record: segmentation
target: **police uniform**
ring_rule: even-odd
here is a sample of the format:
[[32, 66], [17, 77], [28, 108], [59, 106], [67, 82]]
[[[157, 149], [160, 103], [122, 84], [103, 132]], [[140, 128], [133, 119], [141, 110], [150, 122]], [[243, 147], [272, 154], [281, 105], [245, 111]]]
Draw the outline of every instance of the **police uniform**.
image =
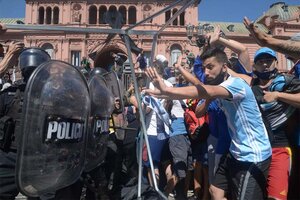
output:
[[0, 152], [0, 199], [13, 199], [17, 196], [19, 192], [16, 185], [15, 178], [16, 172], [15, 172], [17, 152], [18, 131], [20, 126], [21, 107], [17, 108], [20, 112], [15, 116], [10, 116], [15, 123], [15, 128], [11, 131], [13, 131], [9, 137], [11, 139], [5, 139], [9, 133], [5, 132], [5, 122], [7, 118], [14, 106], [19, 106], [11, 103], [14, 101], [17, 92], [21, 92], [21, 96], [25, 89], [25, 83], [20, 85], [14, 85], [0, 92], [0, 124], [1, 122], [0, 130], [1, 134], [0, 143], [1, 147]]

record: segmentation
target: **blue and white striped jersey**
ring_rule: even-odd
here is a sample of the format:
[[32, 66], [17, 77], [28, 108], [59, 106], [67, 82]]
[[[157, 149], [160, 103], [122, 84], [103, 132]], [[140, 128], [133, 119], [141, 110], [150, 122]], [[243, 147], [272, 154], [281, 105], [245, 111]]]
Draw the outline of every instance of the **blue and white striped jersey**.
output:
[[219, 106], [224, 112], [226, 116], [228, 125], [229, 133], [231, 137], [230, 152], [236, 159], [240, 161], [253, 162], [260, 162], [265, 160], [271, 156], [271, 146], [268, 138], [268, 134], [262, 119], [261, 113], [258, 106], [254, 95], [249, 85], [242, 79], [230, 76], [227, 80], [219, 85], [227, 89], [231, 93], [232, 97], [229, 99], [219, 99]]

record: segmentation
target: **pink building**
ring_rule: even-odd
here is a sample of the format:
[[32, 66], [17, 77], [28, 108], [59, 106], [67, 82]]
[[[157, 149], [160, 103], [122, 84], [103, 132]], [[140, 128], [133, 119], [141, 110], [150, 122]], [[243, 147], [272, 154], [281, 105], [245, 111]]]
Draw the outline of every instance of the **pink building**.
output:
[[[110, 27], [106, 20], [110, 20], [117, 24], [118, 22], [113, 13], [117, 13], [122, 16], [121, 25], [125, 28], [164, 8], [174, 1], [170, 0], [153, 1], [151, 0], [146, 1], [132, 0], [75, 0], [71, 1], [63, 0], [26, 0], [26, 14], [25, 19], [0, 19], [1, 23], [23, 23], [33, 25], [43, 24], [48, 25], [79, 27], [106, 28]], [[118, 34], [108, 39], [108, 34], [87, 34], [41, 31], [32, 31], [28, 32], [10, 30], [0, 38], [0, 43], [5, 47], [4, 42], [8, 40], [17, 40], [24, 41], [26, 46], [38, 46], [44, 48], [51, 56], [54, 59], [62, 60], [76, 65], [80, 65], [82, 57], [88, 57], [93, 66], [106, 66], [113, 63], [113, 59], [110, 55], [111, 52], [128, 54], [124, 43]], [[197, 5], [193, 5], [186, 10], [159, 36], [156, 54], [164, 54], [169, 60], [172, 65], [178, 55], [187, 49], [197, 54], [197, 47], [191, 46], [186, 36], [186, 24], [198, 25], [198, 10]], [[269, 9], [257, 21], [260, 28], [266, 31], [269, 29], [273, 36], [286, 39], [295, 33], [300, 32], [300, 5], [287, 5], [282, 2], [271, 5]], [[220, 24], [222, 30], [228, 38], [236, 40], [245, 44], [248, 48], [252, 59], [255, 52], [259, 47], [250, 36], [242, 23], [206, 22], [199, 21], [200, 23], [213, 25]], [[136, 28], [136, 30], [157, 30], [180, 9], [181, 5], [155, 18], [151, 21]], [[152, 40], [151, 36], [132, 35], [131, 37], [137, 46], [143, 49], [147, 57], [151, 55]], [[279, 66], [282, 70], [288, 70], [293, 64], [285, 59], [284, 55], [278, 54]], [[231, 55], [231, 51], [227, 50], [228, 55]], [[94, 55], [92, 60], [88, 55]], [[133, 54], [135, 60], [137, 55]]]

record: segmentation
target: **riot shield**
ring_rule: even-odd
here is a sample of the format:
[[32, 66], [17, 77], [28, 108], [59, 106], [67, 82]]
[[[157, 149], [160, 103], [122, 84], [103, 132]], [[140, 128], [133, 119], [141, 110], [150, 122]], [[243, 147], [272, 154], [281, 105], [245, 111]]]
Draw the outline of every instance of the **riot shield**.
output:
[[89, 87], [91, 103], [91, 110], [89, 126], [88, 133], [88, 143], [86, 157], [85, 171], [88, 172], [95, 168], [103, 163], [106, 155], [108, 138], [109, 134], [109, 119], [113, 111], [114, 107], [114, 97], [111, 91], [107, 88], [105, 80], [100, 74], [94, 74], [90, 79], [88, 83]]
[[73, 66], [67, 63], [53, 60], [42, 64], [32, 74], [27, 84], [24, 96], [24, 101], [22, 115], [22, 120], [20, 141], [18, 149], [17, 166], [17, 184], [23, 194], [34, 197], [60, 189], [74, 183], [80, 176], [84, 166], [84, 160], [86, 149], [86, 136], [87, 125], [90, 109], [90, 102], [88, 86], [83, 75]]
[[120, 81], [117, 75], [114, 71], [110, 71], [112, 72], [104, 73], [103, 76], [104, 77], [108, 88], [112, 93], [116, 101], [116, 99], [119, 99], [120, 101], [120, 108], [113, 111], [116, 113], [120, 113], [122, 112], [124, 108], [123, 97], [123, 90], [121, 84], [120, 86]]

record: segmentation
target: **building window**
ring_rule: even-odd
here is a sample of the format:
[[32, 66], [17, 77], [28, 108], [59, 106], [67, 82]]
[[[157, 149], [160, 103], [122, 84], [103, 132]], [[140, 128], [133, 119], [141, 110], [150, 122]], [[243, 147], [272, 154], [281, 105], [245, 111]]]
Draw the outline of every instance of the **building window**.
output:
[[180, 25], [183, 26], [185, 25], [185, 12], [184, 12], [180, 14]]
[[101, 6], [99, 10], [99, 24], [106, 24], [106, 20], [105, 17], [107, 10], [106, 6]]
[[[175, 18], [172, 24], [176, 26], [178, 25], [178, 18], [179, 17]], [[173, 9], [172, 14], [173, 15], [175, 15], [176, 14], [178, 10], [177, 9]]]
[[71, 64], [74, 66], [80, 66], [81, 64], [81, 51], [71, 51]]
[[129, 16], [128, 23], [131, 24], [136, 24], [137, 19], [136, 18], [136, 8], [132, 6], [130, 7], [129, 8]]
[[45, 11], [43, 7], [40, 7], [39, 9], [38, 24], [44, 24], [44, 17]]
[[89, 11], [89, 24], [96, 24], [97, 22], [97, 10], [96, 6], [92, 5], [94, 6], [90, 6]]
[[126, 24], [127, 22], [127, 11], [125, 6], [120, 6], [119, 11], [121, 13], [122, 17], [122, 24]]
[[171, 65], [172, 67], [174, 63], [177, 62], [178, 55], [179, 57], [182, 53], [182, 47], [180, 45], [176, 44], [175, 44], [171, 46]]
[[230, 32], [234, 32], [234, 25], [233, 24], [229, 24], [231, 25], [227, 26], [228, 31]]
[[47, 7], [46, 10], [46, 24], [51, 24], [51, 21], [52, 11], [51, 7]]
[[165, 14], [165, 22], [167, 22], [171, 17], [171, 11], [169, 9]]
[[59, 8], [57, 7], [55, 7], [53, 11], [53, 24], [58, 24], [59, 22]]
[[51, 59], [55, 59], [55, 56], [54, 49], [53, 45], [49, 43], [44, 43], [46, 44], [43, 44], [41, 48], [45, 50], [49, 55], [51, 58]]
[[113, 28], [121, 26], [121, 19], [119, 15], [117, 15], [121, 13], [117, 12], [117, 8], [114, 6], [110, 6], [108, 12], [107, 11], [105, 17], [106, 23], [107, 23], [111, 26], [115, 27]]

